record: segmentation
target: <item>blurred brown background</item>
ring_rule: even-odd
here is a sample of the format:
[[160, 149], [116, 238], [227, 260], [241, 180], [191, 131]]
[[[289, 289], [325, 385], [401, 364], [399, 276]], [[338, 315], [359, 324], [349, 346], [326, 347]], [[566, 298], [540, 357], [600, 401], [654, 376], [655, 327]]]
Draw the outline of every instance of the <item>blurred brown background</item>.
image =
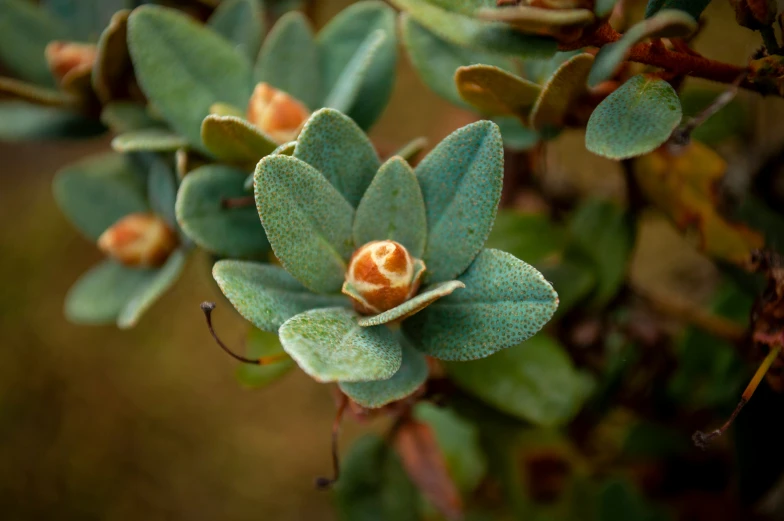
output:
[[[9, 521], [41, 519], [122, 521], [129, 520], [334, 520], [329, 494], [313, 490], [313, 478], [330, 472], [329, 432], [335, 408], [329, 390], [296, 370], [266, 389], [248, 392], [234, 381], [235, 362], [217, 349], [208, 334], [198, 304], [204, 300], [220, 300], [205, 256], [195, 253], [184, 276], [133, 331], [122, 332], [112, 327], [78, 327], [64, 321], [61, 303], [70, 284], [100, 257], [98, 251], [71, 228], [54, 204], [49, 185], [57, 168], [90, 152], [109, 148], [107, 139], [80, 142], [0, 144], [0, 450], [0, 510]], [[402, 51], [395, 97], [372, 135], [381, 148], [390, 150], [421, 134], [433, 143], [474, 118], [438, 99], [419, 82]], [[642, 232], [633, 275], [643, 284], [655, 283], [693, 298], [711, 286], [715, 270], [663, 221], [653, 214]], [[581, 132], [567, 132], [548, 147], [547, 181], [618, 198], [623, 191], [617, 165], [584, 152]], [[709, 56], [742, 65], [758, 44], [755, 33], [735, 26], [729, 6], [718, 0], [705, 13], [710, 24], [696, 46]], [[783, 102], [744, 95], [742, 99], [756, 119], [760, 142], [779, 142]], [[216, 325], [231, 345], [239, 346], [247, 327], [226, 304], [216, 311]], [[320, 26], [347, 1], [317, 1], [316, 15]], [[342, 447], [367, 427], [347, 422]]]

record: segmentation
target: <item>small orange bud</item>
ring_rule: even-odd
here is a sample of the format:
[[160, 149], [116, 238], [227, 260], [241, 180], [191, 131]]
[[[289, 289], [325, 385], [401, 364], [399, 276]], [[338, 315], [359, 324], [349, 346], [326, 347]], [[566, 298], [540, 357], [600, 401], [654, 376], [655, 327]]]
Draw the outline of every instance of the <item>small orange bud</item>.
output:
[[73, 71], [82, 71], [91, 69], [96, 60], [97, 54], [97, 46], [90, 44], [85, 44], [61, 41], [52, 41], [45, 47], [45, 56], [52, 74], [58, 81], [62, 81], [67, 74]]
[[342, 291], [353, 299], [355, 308], [359, 312], [365, 314], [376, 314], [393, 308], [413, 297], [420, 285], [421, 277], [426, 268], [422, 261], [411, 257], [405, 247], [395, 241], [385, 240], [370, 242], [358, 249], [351, 258]]
[[302, 126], [311, 113], [302, 103], [283, 91], [277, 89], [262, 81], [255, 88], [248, 105], [247, 114], [247, 120], [263, 131], [280, 144], [292, 141], [296, 138]]
[[98, 239], [98, 247], [106, 254], [127, 266], [136, 267], [156, 267], [162, 265], [177, 246], [178, 242], [177, 235], [159, 216], [149, 213], [133, 213], [122, 218], [104, 232]]

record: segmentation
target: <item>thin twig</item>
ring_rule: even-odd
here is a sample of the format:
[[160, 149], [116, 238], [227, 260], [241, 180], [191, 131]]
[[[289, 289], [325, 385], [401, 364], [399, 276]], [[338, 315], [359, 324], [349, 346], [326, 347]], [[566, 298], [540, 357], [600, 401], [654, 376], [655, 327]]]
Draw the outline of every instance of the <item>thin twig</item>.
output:
[[288, 356], [285, 352], [275, 355], [253, 359], [242, 356], [235, 353], [225, 345], [223, 341], [219, 338], [212, 325], [212, 312], [216, 306], [214, 302], [202, 302], [201, 307], [203, 312], [210, 332], [213, 337], [222, 350], [228, 354], [233, 358], [241, 362], [254, 365], [269, 365], [280, 361]]
[[328, 489], [337, 482], [340, 476], [340, 467], [338, 447], [339, 435], [343, 417], [348, 405], [348, 397], [341, 393], [341, 397], [333, 424], [332, 428], [331, 445], [331, 450], [333, 470], [333, 478], [319, 477], [315, 480], [316, 489], [323, 490]]

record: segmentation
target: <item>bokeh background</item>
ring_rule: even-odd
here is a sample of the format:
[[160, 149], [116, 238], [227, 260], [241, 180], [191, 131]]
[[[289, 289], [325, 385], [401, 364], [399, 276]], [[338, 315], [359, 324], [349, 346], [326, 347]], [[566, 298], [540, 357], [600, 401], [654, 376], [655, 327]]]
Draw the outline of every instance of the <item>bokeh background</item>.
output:
[[[242, 388], [233, 377], [238, 364], [217, 349], [207, 331], [198, 303], [221, 299], [211, 280], [207, 256], [194, 254], [182, 278], [133, 331], [71, 325], [64, 320], [61, 307], [67, 289], [84, 270], [102, 257], [94, 246], [77, 234], [54, 205], [50, 187], [56, 169], [89, 153], [108, 148], [108, 137], [85, 141], [0, 144], [0, 511], [8, 521], [43, 519], [124, 521], [137, 520], [334, 520], [330, 495], [313, 489], [313, 478], [330, 472], [330, 428], [335, 409], [330, 389], [295, 371], [266, 389], [253, 391]], [[654, 285], [698, 302], [706, 298], [717, 278], [716, 268], [653, 212], [645, 218], [631, 272], [639, 286]], [[397, 86], [392, 102], [371, 135], [381, 151], [389, 151], [417, 136], [426, 136], [432, 144], [475, 117], [438, 99], [418, 80], [401, 51]], [[539, 173], [551, 189], [594, 193], [613, 198], [623, 198], [623, 179], [618, 165], [585, 152], [581, 132], [569, 131], [547, 146], [546, 159]], [[695, 46], [708, 56], [742, 65], [759, 43], [756, 34], [737, 26], [727, 2], [716, 0], [705, 13], [708, 25]], [[784, 133], [784, 101], [743, 94], [739, 97], [749, 119], [754, 145], [738, 150], [730, 168], [744, 168], [780, 143]], [[217, 327], [230, 345], [240, 346], [247, 326], [226, 303], [215, 312]], [[313, 12], [318, 27], [350, 1], [316, 0]], [[341, 443], [344, 448], [362, 431], [383, 428], [384, 419], [363, 426], [347, 421]]]

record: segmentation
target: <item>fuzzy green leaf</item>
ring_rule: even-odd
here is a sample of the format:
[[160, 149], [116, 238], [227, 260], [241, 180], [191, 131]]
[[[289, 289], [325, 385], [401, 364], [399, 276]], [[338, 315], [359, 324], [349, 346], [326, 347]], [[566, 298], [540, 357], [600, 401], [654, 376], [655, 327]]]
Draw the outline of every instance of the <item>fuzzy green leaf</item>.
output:
[[[360, 49], [376, 38], [375, 34], [379, 29], [384, 36], [370, 57], [369, 63], [356, 79], [358, 83], [353, 102], [344, 108], [343, 112], [353, 119], [363, 129], [369, 129], [380, 115], [388, 103], [394, 84], [397, 59], [397, 48], [394, 10], [384, 3], [376, 0], [368, 0], [349, 6], [333, 18], [318, 34], [319, 59], [324, 83], [324, 92], [333, 92], [340, 82], [348, 82], [342, 78], [350, 71], [350, 67]], [[325, 106], [335, 106], [326, 103]]]
[[424, 383], [428, 375], [428, 365], [424, 356], [408, 344], [406, 340], [399, 337], [402, 349], [402, 363], [397, 372], [390, 379], [365, 382], [339, 382], [340, 389], [355, 402], [366, 408], [378, 408], [411, 395], [415, 391]]
[[392, 0], [393, 4], [407, 13], [420, 24], [441, 38], [463, 47], [513, 55], [524, 58], [545, 58], [551, 56], [556, 52], [557, 44], [555, 40], [547, 38], [523, 34], [504, 23], [485, 21], [444, 9], [425, 0]]
[[290, 12], [281, 17], [270, 32], [262, 47], [255, 65], [254, 78], [256, 82], [264, 82], [287, 93], [303, 103], [312, 110], [321, 107], [323, 99], [318, 49], [311, 29], [303, 14], [299, 12]]
[[551, 134], [558, 131], [563, 126], [571, 108], [576, 101], [587, 92], [586, 81], [595, 58], [586, 52], [572, 57], [563, 63], [554, 73], [543, 86], [540, 95], [532, 109], [530, 116], [531, 125], [536, 129], [546, 134]]
[[298, 314], [311, 309], [344, 305], [349, 306], [348, 300], [340, 295], [318, 295], [311, 292], [280, 267], [255, 262], [234, 260], [220, 260], [213, 267], [212, 273], [222, 292], [242, 316], [263, 331], [274, 332], [287, 320]]
[[380, 168], [358, 205], [353, 227], [354, 243], [359, 246], [375, 240], [395, 240], [404, 246], [414, 258], [421, 258], [424, 252], [427, 236], [427, 226], [425, 214], [425, 205], [419, 185], [411, 167], [401, 157], [392, 157]]
[[[241, 364], [236, 373], [237, 380], [244, 386], [250, 388], [264, 387], [286, 375], [286, 374], [297, 365], [288, 357], [287, 357], [274, 363], [262, 365]], [[281, 355], [284, 351], [277, 334], [263, 331], [252, 327], [247, 334], [245, 356], [252, 359]]]
[[446, 138], [422, 160], [415, 170], [425, 200], [428, 229], [426, 250], [423, 259], [427, 266], [426, 278], [432, 282], [451, 280], [464, 271], [481, 250], [491, 230], [500, 198], [503, 174], [503, 145], [499, 129], [493, 122], [481, 121], [456, 130]]
[[257, 166], [254, 183], [256, 205], [271, 246], [284, 268], [311, 290], [320, 293], [330, 293], [339, 291], [343, 283], [348, 260], [354, 249], [352, 234], [354, 211], [351, 206], [318, 171], [306, 163], [295, 158], [283, 155], [273, 155], [262, 159]]
[[73, 35], [77, 37], [82, 41], [96, 41], [101, 33], [108, 24], [113, 15], [118, 11], [131, 7], [129, 0], [42, 0], [41, 4], [59, 19], [63, 21], [71, 28]]
[[343, 196], [353, 207], [357, 206], [373, 179], [381, 164], [373, 145], [365, 134], [353, 120], [333, 109], [321, 109], [312, 115], [299, 136], [293, 157], [302, 160], [317, 169]]
[[128, 44], [138, 80], [144, 92], [177, 133], [187, 138], [191, 145], [202, 151], [206, 150], [201, 141], [201, 123], [210, 112], [210, 107], [218, 102], [244, 107], [250, 98], [252, 83], [250, 66], [245, 58], [220, 36], [187, 16], [174, 10], [156, 6], [143, 6], [133, 11], [128, 21]]
[[511, 115], [525, 118], [539, 96], [541, 86], [493, 66], [481, 64], [458, 68], [454, 78], [460, 96], [481, 113], [496, 116]]
[[175, 251], [161, 268], [155, 271], [154, 275], [137, 287], [127, 303], [120, 312], [117, 321], [118, 326], [124, 330], [135, 326], [143, 314], [176, 282], [183, 270], [186, 258], [186, 252], [180, 249]]
[[402, 358], [402, 349], [391, 330], [385, 326], [362, 328], [357, 323], [357, 316], [355, 312], [341, 307], [314, 309], [295, 316], [281, 325], [279, 335], [284, 348], [305, 372], [318, 381], [323, 382], [339, 381], [343, 382], [376, 381], [390, 378], [400, 369]]
[[541, 426], [552, 426], [563, 425], [573, 418], [587, 397], [592, 385], [590, 378], [575, 369], [569, 356], [558, 343], [544, 335], [538, 335], [521, 344], [484, 359], [471, 362], [453, 362], [447, 364], [447, 371], [456, 384], [501, 411]]
[[434, 302], [441, 298], [451, 294], [456, 290], [465, 287], [465, 284], [460, 281], [448, 281], [433, 285], [423, 290], [419, 294], [403, 303], [391, 309], [375, 315], [361, 318], [358, 322], [360, 326], [367, 327], [388, 323], [397, 320], [414, 315]]
[[223, 202], [227, 199], [249, 197], [244, 188], [245, 172], [223, 165], [206, 165], [189, 172], [183, 180], [177, 195], [176, 210], [177, 220], [185, 234], [195, 243], [209, 252], [229, 257], [238, 258], [260, 256], [269, 251], [269, 244], [254, 204], [237, 207], [226, 207]]
[[263, 157], [269, 154], [277, 148], [276, 143], [269, 137], [252, 124], [241, 118], [233, 116], [209, 115], [202, 121], [201, 132], [202, 140], [207, 149], [217, 158], [223, 161], [240, 164], [255, 164]]
[[586, 132], [586, 148], [593, 153], [613, 159], [623, 159], [638, 156], [654, 150], [666, 141], [681, 120], [682, 112], [679, 99], [676, 92], [668, 82], [660, 78], [640, 74], [631, 78], [599, 104], [592, 114], [588, 122]]
[[187, 140], [181, 136], [164, 129], [152, 128], [128, 132], [117, 136], [112, 140], [111, 145], [116, 152], [126, 153], [131, 152], [173, 152], [180, 148], [187, 146]]
[[459, 67], [477, 64], [486, 64], [506, 70], [513, 70], [513, 62], [509, 59], [496, 54], [462, 47], [454, 44], [437, 36], [414, 20], [408, 13], [401, 13], [401, 28], [403, 42], [407, 49], [412, 63], [424, 83], [437, 94], [452, 103], [467, 108], [471, 108], [461, 97], [453, 79], [455, 73]]
[[481, 252], [469, 268], [458, 280], [465, 284], [465, 288], [439, 300], [403, 322], [403, 328], [406, 333], [425, 354], [444, 360], [470, 360], [487, 357], [496, 352], [518, 344], [534, 335], [550, 320], [558, 305], [558, 296], [552, 287], [535, 268], [507, 253], [498, 250], [486, 249]]
[[156, 157], [153, 162], [148, 173], [147, 192], [150, 205], [153, 212], [164, 218], [173, 229], [177, 228], [175, 212], [175, 205], [177, 194], [177, 184], [174, 173], [164, 161]]
[[26, 0], [1, 0], [0, 5], [0, 61], [20, 78], [46, 86], [54, 86], [55, 82], [50, 72], [44, 53], [47, 44], [53, 40], [69, 40], [70, 32], [66, 25], [45, 10]]
[[44, 107], [18, 101], [0, 101], [0, 141], [38, 140], [53, 139], [75, 139], [94, 136], [106, 132], [105, 127], [93, 119], [85, 117], [75, 113], [52, 107]]
[[127, 23], [131, 10], [122, 10], [112, 16], [109, 24], [103, 31], [98, 42], [98, 51], [91, 75], [91, 82], [93, 90], [102, 103], [108, 103], [115, 99], [127, 98], [129, 94], [128, 85], [133, 82], [132, 77], [132, 65], [127, 42]]
[[123, 308], [140, 285], [145, 284], [155, 276], [155, 270], [134, 269], [126, 267], [112, 260], [106, 260], [92, 268], [80, 277], [78, 281], [70, 288], [65, 301], [65, 314], [67, 319], [74, 323], [96, 325], [113, 323]]
[[116, 134], [121, 134], [154, 127], [159, 127], [163, 124], [149, 115], [144, 106], [131, 102], [111, 102], [104, 106], [100, 116], [100, 121]]
[[149, 210], [141, 177], [134, 169], [127, 157], [118, 154], [110, 153], [90, 157], [77, 163], [66, 167], [56, 175], [53, 185], [54, 197], [59, 207], [74, 226], [82, 232], [88, 239], [95, 240], [110, 226], [126, 215], [137, 212], [144, 212]]
[[220, 3], [207, 22], [208, 27], [223, 37], [251, 61], [255, 60], [262, 42], [264, 30], [264, 21], [258, 0], [226, 0]]

